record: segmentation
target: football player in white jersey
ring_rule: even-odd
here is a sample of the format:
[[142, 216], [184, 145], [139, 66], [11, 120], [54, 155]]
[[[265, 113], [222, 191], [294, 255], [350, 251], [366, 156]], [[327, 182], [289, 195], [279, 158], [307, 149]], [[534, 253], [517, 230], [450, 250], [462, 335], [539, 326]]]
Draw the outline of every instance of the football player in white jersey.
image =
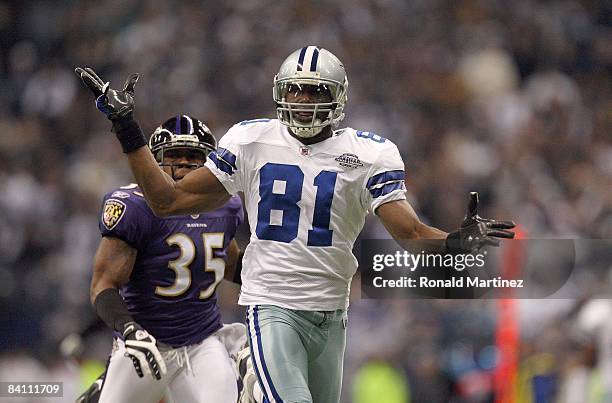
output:
[[97, 97], [96, 106], [110, 119], [135, 176], [153, 211], [161, 216], [202, 212], [217, 208], [239, 191], [243, 191], [252, 235], [243, 262], [240, 304], [248, 306], [247, 325], [253, 366], [266, 402], [338, 402], [340, 395], [350, 281], [358, 266], [351, 249], [369, 211], [375, 212], [394, 239], [440, 239], [441, 250], [452, 240], [454, 249], [469, 251], [497, 242], [495, 238], [513, 238], [513, 222], [483, 219], [476, 214], [477, 198], [473, 193], [468, 214], [459, 229], [449, 234], [421, 222], [406, 199], [404, 184], [404, 166], [396, 144], [375, 134], [350, 128], [338, 129], [346, 105], [348, 82], [343, 64], [330, 51], [314, 46], [307, 46], [292, 53], [282, 64], [274, 80], [273, 98], [277, 106], [277, 119], [257, 119], [238, 123], [227, 132], [205, 166], [176, 181], [164, 174], [147, 148], [141, 131], [133, 116], [135, 75], [129, 78], [124, 90], [118, 91], [81, 68], [76, 71]]

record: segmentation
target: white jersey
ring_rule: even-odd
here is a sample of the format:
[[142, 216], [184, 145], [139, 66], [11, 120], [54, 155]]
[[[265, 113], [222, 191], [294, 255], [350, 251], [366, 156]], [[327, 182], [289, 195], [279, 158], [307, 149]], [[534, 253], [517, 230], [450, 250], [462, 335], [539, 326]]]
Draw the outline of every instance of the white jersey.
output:
[[404, 166], [396, 145], [390, 141], [372, 133], [347, 128], [336, 131], [331, 138], [307, 147], [289, 134], [287, 127], [274, 119], [258, 119], [239, 123], [232, 127], [220, 141], [218, 151], [211, 155], [206, 165], [232, 195], [240, 191], [244, 192], [251, 237], [243, 259], [242, 286], [239, 303], [243, 305], [269, 304], [297, 310], [331, 310], [347, 308], [350, 282], [357, 268], [357, 261], [352, 252], [353, 245], [364, 224], [365, 216], [383, 203], [405, 199]]

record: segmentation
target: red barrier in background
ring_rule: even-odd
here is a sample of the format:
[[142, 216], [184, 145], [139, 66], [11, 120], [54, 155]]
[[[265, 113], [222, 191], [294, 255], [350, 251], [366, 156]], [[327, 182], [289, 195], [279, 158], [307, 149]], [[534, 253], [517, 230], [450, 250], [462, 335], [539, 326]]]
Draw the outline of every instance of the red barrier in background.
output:
[[[514, 394], [518, 369], [518, 364], [520, 341], [520, 332], [517, 314], [517, 305], [514, 296], [514, 290], [508, 288], [505, 292], [505, 298], [498, 300], [497, 306], [498, 318], [495, 340], [499, 355], [493, 378], [496, 403], [516, 403], [517, 399]], [[502, 257], [503, 261], [501, 270], [502, 278], [520, 278], [524, 256], [524, 251], [520, 242], [507, 241], [507, 244], [503, 246]], [[525, 239], [526, 235], [519, 227], [515, 229], [515, 239]]]

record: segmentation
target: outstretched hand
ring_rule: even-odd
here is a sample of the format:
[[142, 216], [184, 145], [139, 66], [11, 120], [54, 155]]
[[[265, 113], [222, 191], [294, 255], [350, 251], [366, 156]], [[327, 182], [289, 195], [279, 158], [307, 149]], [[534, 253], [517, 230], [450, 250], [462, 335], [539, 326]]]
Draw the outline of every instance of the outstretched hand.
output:
[[498, 246], [500, 242], [499, 238], [504, 238], [509, 239], [514, 238], [514, 232], [509, 230], [515, 227], [514, 221], [506, 221], [482, 218], [478, 214], [479, 197], [477, 192], [470, 192], [470, 199], [468, 205], [467, 213], [463, 220], [459, 229], [449, 234], [446, 242], [448, 250], [455, 252], [472, 253], [476, 252], [486, 245]]

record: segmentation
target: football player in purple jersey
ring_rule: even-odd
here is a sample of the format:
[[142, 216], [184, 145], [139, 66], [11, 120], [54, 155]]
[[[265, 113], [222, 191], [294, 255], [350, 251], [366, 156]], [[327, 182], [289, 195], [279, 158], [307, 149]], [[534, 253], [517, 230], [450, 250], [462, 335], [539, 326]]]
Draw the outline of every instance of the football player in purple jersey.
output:
[[[141, 190], [135, 184], [122, 187], [105, 195], [99, 225], [102, 238], [94, 259], [94, 271], [91, 286], [91, 301], [102, 320], [117, 333], [99, 397], [99, 402], [159, 402], [165, 395], [168, 400], [180, 402], [236, 403], [238, 393], [234, 365], [222, 340], [220, 313], [215, 293], [216, 286], [224, 277], [225, 268], [233, 269], [239, 259], [239, 249], [234, 238], [237, 228], [244, 219], [241, 199], [235, 196], [217, 210], [201, 214], [157, 218], [148, 206]], [[204, 164], [208, 153], [216, 149], [216, 141], [208, 128], [199, 120], [186, 115], [180, 115], [169, 119], [155, 130], [149, 141], [149, 146], [157, 161], [166, 173], [176, 180]]]

